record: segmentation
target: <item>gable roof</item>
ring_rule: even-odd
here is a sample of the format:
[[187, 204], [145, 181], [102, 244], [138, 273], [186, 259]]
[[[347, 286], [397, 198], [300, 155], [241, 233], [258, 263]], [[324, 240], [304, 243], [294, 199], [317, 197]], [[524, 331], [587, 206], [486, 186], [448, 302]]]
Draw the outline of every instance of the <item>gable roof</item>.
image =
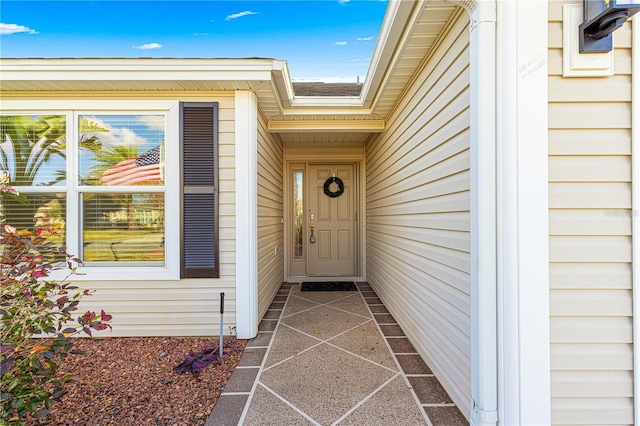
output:
[[304, 82], [306, 83], [293, 82], [292, 85], [295, 96], [359, 96], [362, 88], [362, 84], [356, 83], [336, 83], [314, 82]]

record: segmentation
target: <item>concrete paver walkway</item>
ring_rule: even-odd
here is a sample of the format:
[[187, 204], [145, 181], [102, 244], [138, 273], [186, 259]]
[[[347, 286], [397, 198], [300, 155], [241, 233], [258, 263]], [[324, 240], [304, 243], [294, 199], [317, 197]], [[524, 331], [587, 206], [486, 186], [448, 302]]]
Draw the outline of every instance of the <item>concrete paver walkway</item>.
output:
[[260, 325], [258, 336], [250, 341], [241, 360], [209, 418], [207, 425], [372, 425], [463, 425], [468, 424], [404, 334], [400, 327], [367, 283], [358, 283], [358, 292], [300, 292], [300, 284], [283, 284]]

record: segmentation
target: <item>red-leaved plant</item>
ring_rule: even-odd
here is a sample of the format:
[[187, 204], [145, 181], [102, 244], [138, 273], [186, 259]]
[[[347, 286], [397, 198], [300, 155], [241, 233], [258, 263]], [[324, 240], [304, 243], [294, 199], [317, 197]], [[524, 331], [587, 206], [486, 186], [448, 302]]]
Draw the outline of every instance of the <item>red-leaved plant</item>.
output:
[[[74, 379], [71, 375], [56, 379], [56, 370], [72, 350], [73, 344], [68, 337], [81, 333], [92, 335], [92, 330], [104, 330], [112, 327], [107, 323], [113, 318], [102, 310], [100, 314], [88, 312], [74, 320], [72, 312], [76, 310], [81, 298], [92, 293], [88, 290], [81, 291], [69, 282], [68, 278], [75, 273], [80, 260], [67, 253], [65, 248], [51, 248], [45, 243], [54, 231], [43, 227], [34, 232], [16, 229], [8, 224], [0, 224], [0, 247], [2, 258], [0, 269], [1, 286], [0, 307], [0, 398], [2, 405], [0, 424], [24, 424], [27, 417], [43, 418], [48, 414], [54, 401], [58, 401], [65, 393], [64, 384]], [[46, 280], [54, 266], [54, 259], [62, 259], [69, 272], [62, 281]], [[15, 190], [7, 185], [8, 178], [4, 175], [0, 181], [0, 196], [19, 196]], [[36, 339], [38, 335], [49, 338]]]

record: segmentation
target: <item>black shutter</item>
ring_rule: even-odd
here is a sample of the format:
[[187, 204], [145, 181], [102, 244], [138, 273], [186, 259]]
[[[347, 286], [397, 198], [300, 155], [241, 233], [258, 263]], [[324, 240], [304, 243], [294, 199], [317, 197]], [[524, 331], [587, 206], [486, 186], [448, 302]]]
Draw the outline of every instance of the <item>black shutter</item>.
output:
[[181, 278], [219, 278], [217, 209], [218, 205], [218, 156], [218, 103], [181, 103], [180, 115], [181, 127], [181, 159], [182, 179], [181, 183], [182, 221]]

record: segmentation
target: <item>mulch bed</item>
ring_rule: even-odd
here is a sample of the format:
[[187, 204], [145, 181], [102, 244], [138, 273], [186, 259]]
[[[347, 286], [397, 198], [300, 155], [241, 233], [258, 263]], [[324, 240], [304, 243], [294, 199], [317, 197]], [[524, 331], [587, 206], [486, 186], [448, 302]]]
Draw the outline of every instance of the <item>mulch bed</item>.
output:
[[225, 336], [223, 363], [208, 365], [197, 377], [190, 373], [178, 374], [174, 369], [190, 351], [196, 353], [212, 345], [217, 345], [218, 339], [149, 337], [151, 338], [138, 338], [77, 339], [73, 349], [82, 350], [86, 354], [71, 354], [58, 370], [61, 376], [68, 374], [77, 377], [78, 382], [71, 382], [64, 388], [69, 391], [62, 399], [62, 403], [54, 404], [51, 414], [42, 420], [29, 420], [29, 425], [172, 425], [200, 425], [204, 424], [242, 354], [247, 341]]

